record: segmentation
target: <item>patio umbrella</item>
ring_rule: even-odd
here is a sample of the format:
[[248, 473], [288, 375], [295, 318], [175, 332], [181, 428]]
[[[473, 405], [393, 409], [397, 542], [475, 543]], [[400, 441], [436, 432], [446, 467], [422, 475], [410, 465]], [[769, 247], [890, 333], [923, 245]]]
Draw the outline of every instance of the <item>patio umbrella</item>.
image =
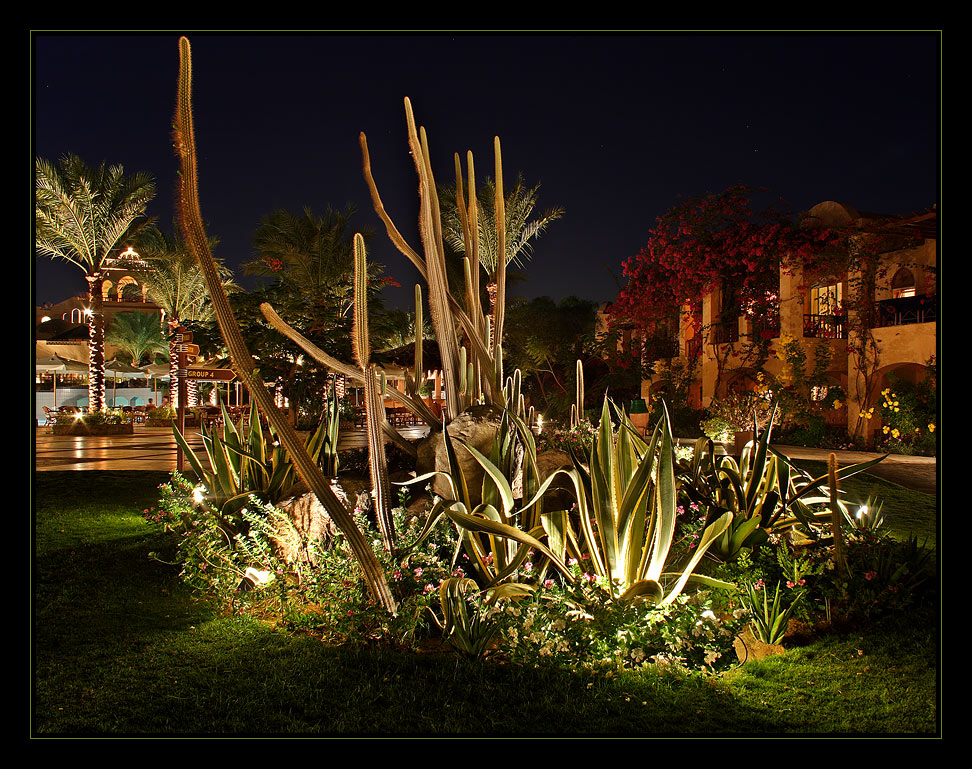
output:
[[112, 406], [116, 401], [117, 379], [126, 379], [141, 378], [145, 377], [145, 372], [138, 368], [122, 361], [116, 357], [105, 363], [105, 375], [113, 377], [113, 383]]
[[153, 381], [153, 391], [157, 400], [158, 396], [157, 384], [159, 380], [165, 381], [169, 381], [170, 377], [170, 367], [168, 363], [160, 364], [148, 364], [140, 367], [143, 372]]
[[88, 373], [88, 367], [86, 364], [59, 356], [55, 354], [49, 358], [43, 359], [39, 359], [35, 361], [35, 371], [47, 373], [48, 372], [52, 373], [54, 388], [54, 408], [57, 409], [57, 394], [56, 385], [58, 373]]

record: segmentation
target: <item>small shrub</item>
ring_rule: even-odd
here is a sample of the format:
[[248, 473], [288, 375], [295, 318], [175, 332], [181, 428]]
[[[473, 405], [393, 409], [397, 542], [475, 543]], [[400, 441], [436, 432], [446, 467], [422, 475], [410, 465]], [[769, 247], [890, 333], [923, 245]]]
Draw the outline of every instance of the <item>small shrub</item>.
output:
[[736, 660], [731, 646], [746, 617], [743, 611], [730, 608], [724, 596], [715, 591], [684, 592], [669, 604], [656, 607], [647, 602], [632, 602], [612, 598], [606, 587], [576, 563], [572, 566], [580, 580], [573, 586], [548, 579], [532, 598], [498, 604], [492, 615], [501, 628], [502, 651], [518, 662], [538, 666], [557, 666], [566, 669], [615, 670], [623, 668], [636, 668], [654, 663], [656, 667], [714, 671], [726, 669]]

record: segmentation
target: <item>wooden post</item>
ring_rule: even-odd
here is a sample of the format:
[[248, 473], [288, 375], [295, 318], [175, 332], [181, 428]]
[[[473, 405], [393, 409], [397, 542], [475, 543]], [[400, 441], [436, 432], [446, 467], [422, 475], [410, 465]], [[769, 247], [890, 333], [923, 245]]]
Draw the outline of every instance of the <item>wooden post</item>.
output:
[[[185, 436], [185, 406], [187, 398], [187, 357], [184, 346], [186, 329], [181, 326], [176, 329], [177, 355], [177, 395], [178, 399], [177, 420], [177, 427], [181, 435]], [[177, 458], [176, 469], [181, 475], [184, 467], [184, 455], [181, 443], [177, 442]]]

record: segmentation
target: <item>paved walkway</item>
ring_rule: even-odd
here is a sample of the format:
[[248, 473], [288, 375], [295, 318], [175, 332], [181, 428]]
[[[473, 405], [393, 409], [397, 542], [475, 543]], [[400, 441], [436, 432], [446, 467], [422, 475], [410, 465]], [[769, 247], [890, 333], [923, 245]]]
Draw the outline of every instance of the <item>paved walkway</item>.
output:
[[[35, 467], [36, 471], [57, 470], [147, 470], [171, 472], [176, 469], [176, 444], [171, 429], [137, 426], [133, 435], [96, 437], [54, 436], [49, 428], [36, 428]], [[903, 486], [930, 494], [937, 494], [937, 463], [935, 458], [892, 455], [868, 472]], [[806, 459], [826, 462], [831, 451], [803, 447], [775, 446], [779, 451], [793, 459]], [[364, 430], [342, 431], [339, 449], [367, 446]], [[877, 458], [879, 454], [868, 452], [836, 451], [837, 459], [842, 466]], [[203, 449], [198, 431], [190, 430], [188, 434], [189, 444], [195, 450]], [[407, 428], [402, 431], [408, 439], [415, 439], [426, 433], [428, 428]]]
[[[133, 435], [111, 436], [54, 436], [50, 428], [38, 427], [35, 431], [35, 469], [39, 471], [60, 470], [145, 470], [170, 472], [176, 469], [177, 444], [170, 428], [135, 425]], [[342, 431], [339, 441], [339, 450], [364, 447], [368, 444], [365, 430]], [[203, 452], [201, 437], [197, 429], [188, 429], [187, 440], [194, 451]], [[399, 431], [408, 439], [415, 439], [425, 434], [429, 428], [403, 428]]]

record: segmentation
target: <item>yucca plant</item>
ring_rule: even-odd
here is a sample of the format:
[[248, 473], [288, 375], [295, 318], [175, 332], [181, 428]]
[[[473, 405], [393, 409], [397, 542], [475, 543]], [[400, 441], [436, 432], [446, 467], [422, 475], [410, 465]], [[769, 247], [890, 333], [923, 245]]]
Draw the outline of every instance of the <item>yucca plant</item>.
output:
[[773, 600], [769, 601], [767, 588], [763, 585], [758, 589], [753, 584], [745, 583], [746, 597], [743, 603], [751, 613], [751, 624], [755, 637], [760, 641], [767, 644], [777, 645], [782, 641], [788, 626], [790, 617], [804, 594], [801, 590], [794, 599], [785, 609], [781, 610], [780, 589], [780, 583], [777, 584]]
[[859, 534], [875, 534], [882, 526], [884, 522], [883, 503], [872, 497], [868, 497], [867, 501], [861, 505], [842, 506], [842, 511], [847, 522], [853, 531]]

